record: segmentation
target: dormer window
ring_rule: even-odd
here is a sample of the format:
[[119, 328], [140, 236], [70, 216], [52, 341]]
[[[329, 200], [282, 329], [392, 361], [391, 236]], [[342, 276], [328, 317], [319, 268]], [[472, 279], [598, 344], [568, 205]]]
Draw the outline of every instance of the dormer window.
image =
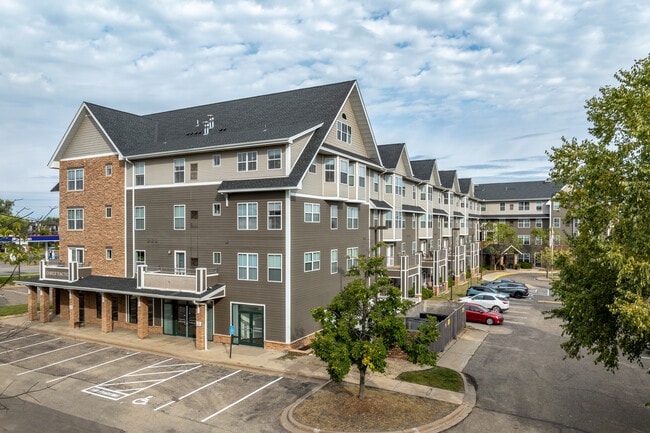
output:
[[337, 121], [337, 139], [346, 143], [350, 144], [351, 142], [351, 126], [343, 122], [339, 121]]

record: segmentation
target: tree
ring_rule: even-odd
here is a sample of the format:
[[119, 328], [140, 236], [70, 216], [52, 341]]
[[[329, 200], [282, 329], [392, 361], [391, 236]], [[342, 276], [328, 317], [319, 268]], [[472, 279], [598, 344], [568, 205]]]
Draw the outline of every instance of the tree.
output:
[[560, 269], [560, 279], [553, 283], [552, 290], [562, 303], [561, 307], [547, 314], [563, 320], [563, 332], [570, 339], [561, 345], [570, 358], [581, 358], [583, 349], [596, 356], [595, 361], [612, 371], [618, 368], [620, 355], [640, 363], [641, 353], [650, 341], [650, 221], [650, 108], [650, 56], [636, 62], [629, 71], [621, 70], [614, 75], [619, 85], [602, 87], [597, 95], [586, 102], [587, 117], [592, 125], [588, 130], [594, 139], [582, 140], [562, 138], [562, 146], [552, 148], [549, 154], [553, 166], [551, 177], [556, 181], [567, 185], [556, 198], [567, 211], [567, 218], [579, 220], [578, 234], [568, 239], [570, 251], [557, 254], [556, 266]]
[[437, 354], [429, 349], [429, 345], [437, 339], [438, 333], [435, 319], [429, 320], [415, 332], [407, 332], [404, 315], [412, 303], [401, 298], [401, 292], [391, 284], [383, 264], [383, 257], [376, 255], [372, 257], [359, 256], [357, 264], [346, 274], [356, 277], [340, 293], [336, 295], [328, 306], [312, 309], [313, 318], [322, 325], [322, 330], [316, 335], [311, 344], [315, 354], [327, 363], [327, 370], [330, 378], [336, 382], [341, 382], [348, 373], [353, 365], [357, 367], [360, 376], [358, 398], [363, 399], [365, 395], [365, 379], [367, 370], [383, 372], [387, 364], [386, 359], [390, 350], [396, 347], [402, 348], [407, 355], [410, 362], [426, 365], [435, 365]]
[[550, 277], [549, 276], [549, 270], [553, 267], [554, 263], [554, 253], [551, 248], [547, 246], [542, 249], [539, 253], [539, 263], [541, 267], [545, 269], [546, 273], [546, 278]]
[[0, 239], [10, 239], [9, 241], [3, 242], [0, 246], [0, 261], [13, 266], [12, 272], [7, 278], [0, 282], [0, 288], [4, 287], [13, 277], [16, 271], [21, 264], [33, 264], [38, 262], [43, 252], [43, 248], [28, 245], [26, 236], [22, 230], [20, 222], [15, 222], [13, 228], [0, 228]]
[[510, 227], [509, 224], [488, 222], [485, 226], [486, 239], [483, 244], [484, 251], [490, 256], [490, 265], [495, 269], [507, 248], [511, 246], [519, 247], [521, 243], [514, 228]]

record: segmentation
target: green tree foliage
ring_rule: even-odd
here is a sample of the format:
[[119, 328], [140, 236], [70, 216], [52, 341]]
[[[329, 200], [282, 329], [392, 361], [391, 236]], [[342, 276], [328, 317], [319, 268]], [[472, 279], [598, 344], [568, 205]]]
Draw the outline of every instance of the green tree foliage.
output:
[[508, 247], [513, 246], [519, 249], [521, 242], [517, 235], [516, 230], [507, 224], [489, 222], [485, 225], [484, 229], [486, 236], [483, 246], [484, 250], [490, 257], [490, 264], [495, 269], [497, 264], [500, 260]]
[[354, 364], [360, 373], [358, 398], [363, 399], [365, 395], [365, 377], [367, 371], [383, 372], [387, 364], [388, 351], [398, 346], [406, 352], [409, 362], [434, 366], [438, 355], [428, 349], [430, 344], [438, 338], [438, 332], [435, 319], [431, 319], [416, 332], [409, 332], [406, 328], [404, 315], [412, 303], [401, 298], [400, 290], [391, 285], [381, 256], [366, 257], [360, 256], [357, 264], [347, 274], [355, 277], [340, 293], [336, 295], [328, 306], [312, 309], [313, 318], [322, 325], [322, 331], [317, 333], [311, 344], [315, 354], [327, 363], [327, 370], [331, 379], [340, 383], [348, 373]]
[[587, 117], [592, 125], [589, 130], [593, 138], [580, 142], [563, 138], [561, 146], [552, 149], [549, 155], [554, 166], [550, 174], [554, 180], [568, 186], [556, 197], [567, 211], [567, 217], [579, 220], [579, 234], [567, 240], [571, 253], [559, 253], [555, 264], [560, 270], [560, 280], [553, 284], [553, 291], [562, 302], [562, 306], [549, 314], [563, 320], [563, 331], [570, 339], [561, 345], [570, 358], [581, 358], [583, 348], [610, 371], [618, 368], [620, 355], [639, 363], [642, 351], [650, 341], [650, 56], [635, 63], [629, 71], [622, 70], [614, 75], [619, 85], [602, 87], [598, 95], [586, 102]]

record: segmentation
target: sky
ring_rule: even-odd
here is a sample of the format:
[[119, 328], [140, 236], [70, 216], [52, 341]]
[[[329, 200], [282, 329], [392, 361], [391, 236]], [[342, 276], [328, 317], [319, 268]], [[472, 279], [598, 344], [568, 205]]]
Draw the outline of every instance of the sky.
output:
[[139, 115], [355, 79], [358, 83], [377, 144], [406, 143], [410, 159], [436, 158], [440, 170], [457, 170], [459, 178], [472, 178], [474, 183], [544, 180], [551, 167], [546, 152], [561, 145], [561, 137], [589, 139], [584, 103], [604, 86], [617, 85], [613, 74], [650, 55], [650, 8], [637, 0], [525, 0], [383, 0], [336, 2], [327, 0], [227, 1], [209, 0], [103, 1], [0, 0], [0, 199], [15, 200], [14, 212], [35, 219], [58, 214], [58, 195], [49, 191], [58, 182], [58, 172], [47, 164], [84, 100]]

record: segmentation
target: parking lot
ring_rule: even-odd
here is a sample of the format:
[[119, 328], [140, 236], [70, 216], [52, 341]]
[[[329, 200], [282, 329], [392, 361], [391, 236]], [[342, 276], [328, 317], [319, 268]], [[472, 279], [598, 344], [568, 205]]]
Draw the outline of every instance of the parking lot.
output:
[[278, 420], [282, 410], [319, 384], [312, 382], [183, 360], [109, 346], [73, 340], [2, 326], [0, 330], [0, 384], [9, 396], [29, 391], [43, 405], [77, 416], [130, 431], [168, 431], [171, 424], [175, 431], [231, 431], [243, 430], [253, 432], [282, 431]]

